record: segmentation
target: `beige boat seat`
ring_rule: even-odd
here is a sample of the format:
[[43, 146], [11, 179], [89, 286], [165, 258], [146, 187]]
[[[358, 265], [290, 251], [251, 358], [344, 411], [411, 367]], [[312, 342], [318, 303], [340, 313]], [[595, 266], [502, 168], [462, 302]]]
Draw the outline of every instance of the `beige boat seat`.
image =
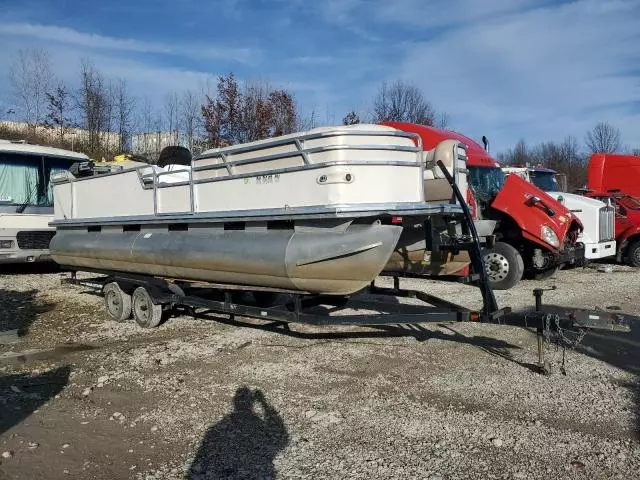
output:
[[156, 177], [157, 185], [166, 185], [187, 182], [191, 179], [189, 173], [192, 167], [175, 164], [171, 164], [164, 167], [161, 167], [154, 165], [140, 169], [140, 174], [144, 184], [153, 184], [153, 175], [155, 171]]
[[456, 182], [464, 198], [466, 198], [467, 188], [466, 164], [467, 160], [466, 147], [458, 141], [453, 139], [441, 141], [434, 149], [424, 152], [425, 169], [424, 174], [424, 186], [425, 200], [428, 202], [449, 202], [453, 197], [453, 192], [444, 174], [437, 164], [438, 160], [442, 161], [450, 174], [456, 178]]

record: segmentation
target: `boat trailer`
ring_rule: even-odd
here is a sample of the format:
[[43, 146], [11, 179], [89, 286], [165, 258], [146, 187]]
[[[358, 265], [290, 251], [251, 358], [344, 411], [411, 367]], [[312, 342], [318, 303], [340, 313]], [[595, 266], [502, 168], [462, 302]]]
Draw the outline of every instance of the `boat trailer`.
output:
[[[535, 311], [524, 314], [513, 314], [509, 307], [499, 308], [486, 274], [480, 241], [469, 209], [453, 178], [440, 160], [438, 164], [452, 188], [454, 198], [462, 207], [465, 221], [462, 226], [462, 233], [450, 249], [469, 251], [473, 270], [471, 276], [459, 280], [478, 286], [484, 304], [478, 312], [419, 290], [400, 288], [400, 276], [393, 276], [393, 287], [376, 286], [375, 280], [366, 288], [352, 296], [320, 295], [302, 291], [244, 285], [189, 282], [145, 275], [87, 269], [82, 271], [98, 273], [102, 276], [80, 279], [74, 270], [61, 282], [88, 287], [103, 293], [108, 314], [116, 321], [124, 321], [132, 316], [141, 327], [156, 327], [173, 311], [181, 308], [195, 317], [199, 308], [213, 313], [261, 319], [284, 327], [291, 323], [319, 326], [355, 325], [365, 326], [414, 325], [428, 323], [457, 322], [477, 322], [510, 325], [536, 329], [538, 341], [538, 366], [541, 372], [549, 374], [549, 365], [545, 358], [544, 344], [554, 339], [563, 349], [576, 346], [588, 330], [631, 331], [628, 322], [631, 316], [617, 313], [576, 309], [567, 309], [559, 313], [545, 312], [542, 303], [543, 289], [534, 289]], [[399, 303], [400, 298], [416, 299], [420, 304]], [[431, 226], [424, 223], [425, 236], [431, 234]]]

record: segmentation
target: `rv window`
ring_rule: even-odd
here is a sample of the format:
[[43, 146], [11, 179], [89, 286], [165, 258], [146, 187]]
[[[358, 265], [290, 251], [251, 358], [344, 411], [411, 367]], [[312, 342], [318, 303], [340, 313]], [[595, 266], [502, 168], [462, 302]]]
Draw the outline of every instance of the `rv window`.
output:
[[62, 158], [44, 157], [39, 155], [29, 154], [0, 153], [0, 204], [26, 207], [33, 206], [49, 207], [53, 205], [52, 186], [50, 180], [52, 174], [69, 168], [73, 161]]

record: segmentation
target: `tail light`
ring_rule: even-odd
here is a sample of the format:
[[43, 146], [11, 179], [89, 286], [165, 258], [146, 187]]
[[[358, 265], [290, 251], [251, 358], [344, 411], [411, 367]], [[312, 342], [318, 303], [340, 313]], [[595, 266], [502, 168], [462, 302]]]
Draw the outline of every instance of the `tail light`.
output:
[[394, 224], [402, 224], [403, 220], [403, 218], [401, 217], [395, 216], [391, 218], [391, 223]]

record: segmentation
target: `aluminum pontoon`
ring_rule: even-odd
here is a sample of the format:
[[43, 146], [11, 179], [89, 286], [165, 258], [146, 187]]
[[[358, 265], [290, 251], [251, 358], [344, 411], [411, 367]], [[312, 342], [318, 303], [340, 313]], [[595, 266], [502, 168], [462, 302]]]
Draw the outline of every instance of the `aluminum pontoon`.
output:
[[[426, 173], [419, 136], [379, 125], [358, 125], [349, 127], [325, 128], [231, 147], [209, 150], [192, 160], [191, 165], [147, 166], [76, 178], [67, 171], [54, 176], [55, 221], [57, 233], [51, 244], [53, 260], [66, 267], [153, 275], [181, 279], [305, 291], [320, 294], [350, 295], [368, 285], [382, 271], [403, 269], [408, 252], [421, 235], [419, 264], [433, 265], [439, 272], [450, 259], [447, 249], [436, 248], [437, 262], [423, 257], [432, 244], [457, 243], [463, 221], [462, 207], [453, 197], [451, 186], [435, 163], [436, 154], [448, 165], [453, 176], [464, 175], [465, 146], [455, 141], [446, 141], [431, 154], [431, 168]], [[425, 221], [430, 229], [425, 243]]]

